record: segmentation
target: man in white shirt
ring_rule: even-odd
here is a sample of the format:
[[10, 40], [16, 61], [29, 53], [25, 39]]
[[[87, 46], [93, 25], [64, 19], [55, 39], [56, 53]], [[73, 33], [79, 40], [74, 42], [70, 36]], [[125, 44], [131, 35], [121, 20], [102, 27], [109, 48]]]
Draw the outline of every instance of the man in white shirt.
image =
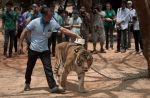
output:
[[135, 47], [136, 53], [139, 53], [139, 45], [142, 51], [143, 49], [143, 43], [141, 34], [140, 29], [139, 21], [137, 16], [136, 13], [133, 17], [133, 34], [134, 38], [135, 42], [134, 40], [135, 44]]
[[127, 38], [127, 48], [131, 48], [131, 37], [132, 33], [130, 32], [133, 32], [133, 16], [134, 16], [136, 12], [134, 8], [133, 9], [133, 4], [131, 0], [129, 0], [127, 3], [127, 7], [129, 10], [130, 14], [129, 15], [129, 20], [130, 18], [129, 23], [128, 31]]
[[127, 32], [129, 20], [129, 15], [130, 13], [128, 8], [126, 8], [126, 1], [122, 1], [121, 6], [122, 7], [118, 9], [117, 12], [116, 24], [117, 32], [117, 49], [116, 53], [120, 52], [120, 48], [121, 40], [122, 37], [120, 36], [123, 36], [123, 43], [121, 52], [123, 53], [126, 52], [127, 46]]

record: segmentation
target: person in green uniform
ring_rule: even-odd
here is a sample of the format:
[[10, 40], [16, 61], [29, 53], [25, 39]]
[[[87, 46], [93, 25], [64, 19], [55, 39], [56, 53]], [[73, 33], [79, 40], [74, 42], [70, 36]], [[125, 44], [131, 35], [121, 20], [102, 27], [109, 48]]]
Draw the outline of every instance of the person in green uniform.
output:
[[[14, 42], [14, 38], [16, 34], [17, 28], [16, 29], [17, 23], [17, 13], [14, 11], [12, 9], [13, 4], [10, 2], [9, 1], [6, 5], [6, 11], [3, 12], [2, 17], [2, 27], [5, 33], [4, 34], [4, 56], [7, 57], [12, 57], [12, 51]], [[9, 44], [9, 55], [7, 55], [8, 46]]]
[[113, 49], [113, 39], [114, 41], [113, 37], [114, 23], [115, 25], [114, 21], [115, 15], [116, 15], [114, 10], [112, 9], [112, 5], [109, 3], [106, 4], [105, 16], [105, 20], [104, 24], [105, 28], [106, 40], [106, 48], [108, 51], [109, 47], [109, 42], [110, 44], [110, 48]]

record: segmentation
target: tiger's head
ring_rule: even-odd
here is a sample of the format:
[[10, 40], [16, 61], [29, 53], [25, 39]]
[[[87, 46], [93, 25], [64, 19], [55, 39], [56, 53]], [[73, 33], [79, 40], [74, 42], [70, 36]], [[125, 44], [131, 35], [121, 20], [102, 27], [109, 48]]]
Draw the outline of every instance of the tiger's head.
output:
[[92, 56], [88, 51], [84, 50], [80, 52], [79, 52], [76, 59], [76, 64], [78, 69], [82, 70], [82, 72], [87, 72], [91, 66], [93, 62], [93, 57]]

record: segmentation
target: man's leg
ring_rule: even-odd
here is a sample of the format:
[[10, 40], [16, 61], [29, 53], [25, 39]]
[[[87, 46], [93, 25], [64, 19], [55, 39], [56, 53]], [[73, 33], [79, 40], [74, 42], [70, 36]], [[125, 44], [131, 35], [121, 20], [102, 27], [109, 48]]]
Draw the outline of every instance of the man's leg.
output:
[[110, 46], [113, 50], [114, 37], [113, 32], [114, 28], [113, 30], [114, 27], [112, 27], [114, 26], [110, 27]]
[[135, 49], [138, 53], [139, 52], [139, 48], [138, 41], [138, 33], [137, 35], [138, 32], [137, 31], [133, 31], [133, 34], [135, 42]]
[[[30, 85], [31, 81], [31, 77], [33, 69], [37, 60], [38, 56], [39, 53], [35, 51], [29, 49], [28, 52], [28, 58], [26, 71], [25, 76], [25, 83], [26, 85]], [[25, 89], [23, 90], [29, 90], [31, 89], [25, 86]]]
[[93, 51], [92, 51], [95, 55], [96, 51], [96, 47], [97, 41], [97, 37], [96, 37], [94, 38], [93, 39]]
[[57, 39], [57, 42], [60, 43], [62, 42], [62, 33], [60, 32], [56, 35]]
[[12, 57], [12, 51], [14, 44], [15, 32], [15, 30], [13, 30], [9, 32], [10, 38], [9, 53], [9, 57]]
[[119, 52], [120, 52], [120, 48], [121, 40], [121, 30], [117, 30], [117, 49], [116, 53]]
[[43, 64], [44, 69], [46, 76], [49, 87], [51, 89], [57, 86], [53, 76], [53, 73], [51, 64], [51, 60], [49, 51], [45, 51], [45, 52], [40, 53], [40, 58]]
[[106, 48], [108, 51], [109, 47], [109, 27], [106, 27], [105, 25], [105, 30], [106, 42]]
[[53, 32], [52, 41], [52, 52], [53, 58], [55, 55], [55, 51], [56, 45], [57, 33], [58, 32]]
[[51, 60], [49, 51], [45, 51], [41, 53], [40, 54], [40, 58], [43, 64], [45, 73], [46, 75], [47, 80], [50, 90], [51, 93], [60, 93], [66, 91], [63, 89], [59, 89], [57, 85], [55, 80], [54, 79], [52, 68], [51, 64]]
[[89, 34], [88, 36], [89, 32], [88, 31], [84, 31], [86, 32], [84, 36], [83, 34], [83, 39], [85, 39], [85, 42], [84, 47], [87, 51], [88, 47], [88, 40]]
[[140, 30], [138, 31], [139, 33], [138, 34], [138, 38], [141, 50], [143, 51], [143, 43], [142, 36]]
[[7, 51], [9, 40], [9, 31], [7, 30], [5, 30], [4, 41], [4, 56], [7, 57]]
[[14, 39], [14, 44], [15, 54], [17, 51], [17, 45], [18, 35], [16, 35]]
[[123, 52], [122, 50], [123, 53], [126, 52], [127, 46], [127, 30], [122, 30], [123, 36]]
[[130, 25], [129, 28], [127, 32], [127, 48], [131, 48], [131, 36]]

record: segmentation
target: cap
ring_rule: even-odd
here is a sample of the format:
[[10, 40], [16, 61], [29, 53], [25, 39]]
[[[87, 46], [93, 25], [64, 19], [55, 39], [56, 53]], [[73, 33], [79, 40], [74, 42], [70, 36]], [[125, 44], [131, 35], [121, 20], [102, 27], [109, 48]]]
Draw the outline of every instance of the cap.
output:
[[85, 43], [85, 39], [80, 38], [82, 39], [77, 39], [73, 42], [77, 44], [84, 45]]
[[132, 4], [132, 1], [129, 1], [126, 3], [131, 4]]
[[32, 7], [38, 7], [37, 4], [33, 4]]

